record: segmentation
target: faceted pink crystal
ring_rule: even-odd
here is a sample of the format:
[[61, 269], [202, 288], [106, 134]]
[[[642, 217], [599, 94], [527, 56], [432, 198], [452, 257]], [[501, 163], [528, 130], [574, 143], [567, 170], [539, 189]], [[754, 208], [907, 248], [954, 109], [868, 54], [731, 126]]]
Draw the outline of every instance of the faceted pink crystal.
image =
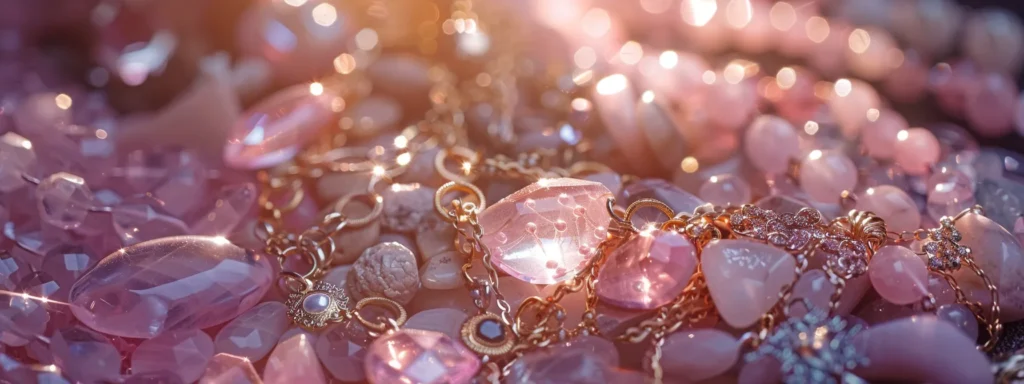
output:
[[354, 321], [336, 325], [326, 330], [315, 342], [315, 348], [316, 354], [320, 361], [333, 377], [344, 382], [360, 382], [365, 380], [364, 362], [368, 347], [373, 339], [362, 326]]
[[199, 380], [198, 384], [261, 384], [262, 381], [253, 366], [249, 359], [244, 358], [225, 353], [217, 353], [209, 362], [206, 366], [204, 374]]
[[137, 338], [150, 338], [165, 332], [205, 328], [230, 320], [256, 304], [273, 282], [271, 261], [265, 256], [230, 244], [223, 238], [185, 236], [158, 239], [126, 247], [103, 259], [95, 268], [84, 275], [71, 289], [70, 298], [74, 315], [89, 327], [108, 334]]
[[57, 227], [65, 229], [74, 228], [82, 224], [92, 203], [93, 196], [89, 188], [81, 177], [67, 173], [60, 172], [49, 176], [41, 181], [36, 188], [37, 202], [40, 217], [48, 223]]
[[99, 258], [91, 256], [83, 246], [72, 244], [63, 244], [50, 249], [43, 257], [41, 268], [43, 272], [51, 276], [60, 288], [54, 292], [52, 299], [60, 301], [66, 301], [71, 287], [75, 282], [98, 262]]
[[610, 191], [600, 183], [566, 178], [554, 179], [544, 179], [525, 187], [486, 209], [481, 215], [480, 222], [484, 230], [483, 243], [492, 253], [494, 263], [505, 272], [522, 280], [536, 284], [550, 284], [570, 279], [586, 266], [592, 257], [596, 255], [596, 247], [606, 238], [610, 217], [607, 212], [606, 204], [611, 195]]
[[927, 287], [928, 271], [924, 261], [908, 248], [900, 246], [889, 245], [881, 248], [873, 256], [869, 265], [869, 275], [876, 292], [889, 302], [900, 305], [911, 304], [921, 300], [928, 294]]
[[253, 210], [256, 204], [258, 193], [254, 184], [248, 182], [223, 187], [211, 206], [207, 207], [200, 218], [191, 224], [190, 228], [191, 234], [210, 236], [224, 235], [232, 233]]
[[613, 251], [607, 258], [605, 266], [601, 270], [596, 286], [596, 292], [602, 300], [619, 307], [637, 309], [652, 309], [670, 302], [686, 287], [696, 267], [696, 250], [692, 243], [684, 237], [675, 233], [653, 229], [642, 231]]
[[313, 384], [326, 384], [327, 380], [315, 353], [313, 345], [316, 340], [303, 333], [299, 333], [279, 342], [267, 361], [263, 377], [265, 384], [290, 384], [294, 383]]
[[614, 345], [610, 342], [601, 338], [584, 336], [565, 343], [560, 343], [545, 349], [526, 354], [515, 362], [509, 369], [510, 375], [505, 379], [511, 383], [557, 384], [567, 383], [631, 383], [636, 381], [617, 381], [612, 377], [614, 368], [619, 365], [619, 355]]
[[260, 360], [268, 354], [277, 342], [281, 335], [288, 327], [290, 320], [287, 314], [288, 309], [282, 302], [264, 302], [250, 309], [229, 323], [217, 333], [215, 340], [215, 349], [217, 353], [225, 353], [255, 361]]
[[212, 357], [214, 348], [212, 340], [205, 332], [197, 330], [177, 331], [165, 333], [140, 343], [132, 354], [131, 361], [132, 373], [141, 373], [167, 371], [176, 373], [183, 382], [190, 383], [196, 381], [202, 376], [207, 364]]
[[372, 383], [449, 384], [467, 384], [474, 378], [480, 366], [480, 359], [460, 343], [441, 333], [428, 331], [404, 329], [378, 338], [371, 344], [365, 359], [365, 368], [367, 379]]
[[124, 245], [132, 245], [144, 241], [173, 236], [180, 236], [189, 234], [187, 225], [176, 217], [159, 212], [149, 204], [139, 203], [117, 205], [111, 212], [115, 231], [122, 240]]
[[82, 382], [91, 382], [114, 381], [119, 380], [122, 357], [119, 352], [109, 341], [105, 336], [81, 326], [75, 326], [56, 331], [50, 340], [50, 348], [52, 352], [55, 364], [59, 366], [69, 378]]
[[702, 256], [703, 270], [711, 296], [723, 320], [734, 328], [744, 328], [752, 325], [778, 301], [780, 292], [783, 287], [794, 283], [796, 262], [792, 255], [779, 248], [753, 241], [738, 239], [739, 240], [713, 240], [703, 251]]
[[289, 160], [324, 127], [335, 114], [331, 105], [335, 97], [329, 90], [319, 94], [312, 94], [308, 84], [299, 84], [278, 92], [249, 109], [233, 128], [224, 151], [224, 160], [227, 165], [240, 169], [254, 169], [269, 168]]

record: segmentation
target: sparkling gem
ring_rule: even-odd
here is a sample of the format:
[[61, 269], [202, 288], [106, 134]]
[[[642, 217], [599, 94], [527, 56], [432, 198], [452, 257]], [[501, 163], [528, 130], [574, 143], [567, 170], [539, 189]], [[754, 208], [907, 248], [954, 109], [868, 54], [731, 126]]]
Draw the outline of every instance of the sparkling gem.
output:
[[890, 245], [881, 248], [872, 257], [869, 267], [869, 275], [876, 292], [890, 302], [900, 305], [910, 304], [920, 301], [928, 294], [927, 285], [928, 271], [923, 260], [907, 247]]
[[167, 332], [156, 337], [142, 342], [134, 351], [131, 358], [131, 368], [133, 373], [141, 373], [165, 371], [176, 373], [183, 382], [194, 382], [202, 376], [207, 364], [213, 356], [214, 347], [213, 342], [206, 333], [199, 330], [177, 331]]
[[289, 160], [323, 128], [334, 114], [331, 106], [334, 95], [329, 91], [319, 94], [312, 94], [309, 85], [299, 84], [278, 92], [249, 109], [234, 126], [224, 151], [224, 160], [227, 165], [240, 169], [258, 169], [271, 167]]
[[[995, 222], [984, 216], [973, 214], [967, 214], [954, 223], [963, 236], [960, 245], [971, 248], [971, 256], [999, 290], [1000, 319], [1007, 322], [1024, 319], [1024, 281], [1020, 277], [1024, 272], [1024, 251], [1015, 236]], [[985, 284], [968, 268], [962, 268], [953, 274], [969, 299], [980, 302], [984, 306], [991, 304], [991, 296]]]
[[331, 303], [331, 299], [328, 295], [321, 293], [314, 293], [305, 297], [302, 304], [303, 310], [310, 313], [321, 313], [328, 309]]
[[148, 204], [123, 204], [114, 207], [111, 213], [115, 230], [122, 241], [124, 245], [131, 245], [150, 240], [166, 237], [187, 235], [189, 230], [185, 223], [175, 217], [158, 212]]
[[279, 342], [267, 361], [263, 377], [265, 384], [289, 384], [293, 383], [316, 384], [324, 384], [328, 383], [317, 357], [313, 345], [317, 341], [302, 332]]
[[217, 198], [211, 206], [202, 211], [203, 215], [190, 225], [190, 232], [197, 235], [214, 236], [232, 233], [253, 211], [257, 202], [258, 193], [255, 186], [251, 183], [240, 183], [226, 186], [222, 188]]
[[92, 382], [117, 381], [120, 377], [120, 372], [122, 357], [119, 352], [109, 341], [105, 336], [81, 326], [74, 326], [56, 331], [50, 340], [50, 346], [55, 362], [71, 379], [81, 382]]
[[928, 178], [927, 205], [928, 214], [937, 221], [944, 216], [955, 216], [963, 210], [974, 205], [975, 201], [974, 194], [974, 182], [964, 173], [956, 169], [943, 167]]
[[66, 244], [55, 247], [47, 252], [42, 261], [42, 271], [51, 276], [60, 288], [53, 293], [53, 299], [60, 301], [67, 300], [70, 288], [76, 281], [97, 263], [98, 258], [91, 256], [81, 245]]
[[354, 322], [335, 325], [327, 330], [316, 340], [315, 347], [316, 354], [320, 361], [327, 369], [334, 378], [347, 382], [359, 382], [365, 380], [364, 363], [367, 348], [373, 340], [362, 326]]
[[225, 353], [217, 353], [208, 363], [202, 377], [199, 380], [199, 384], [261, 384], [262, 381], [253, 366], [249, 359]]
[[41, 180], [36, 190], [38, 209], [41, 217], [48, 223], [57, 227], [65, 229], [73, 228], [82, 224], [92, 204], [93, 197], [90, 190], [82, 178], [68, 173], [60, 172]]
[[31, 273], [31, 267], [28, 262], [20, 258], [16, 257], [11, 253], [7, 251], [0, 251], [0, 286], [9, 291], [14, 290], [16, 283]]
[[168, 331], [180, 331], [203, 328], [222, 323], [237, 316], [257, 303], [273, 281], [271, 262], [266, 256], [234, 246], [221, 238], [186, 236], [153, 240], [124, 248], [100, 261], [96, 267], [81, 277], [71, 289], [70, 298], [73, 312], [78, 319], [90, 327], [104, 333], [126, 337], [149, 338]]
[[478, 337], [485, 341], [493, 343], [502, 342], [505, 338], [505, 333], [504, 326], [496, 320], [490, 319], [484, 319], [478, 326], [475, 332]]
[[610, 191], [599, 183], [564, 178], [560, 179], [543, 179], [509, 196], [486, 209], [480, 216], [480, 223], [484, 231], [482, 242], [491, 252], [494, 264], [507, 273], [522, 280], [538, 284], [549, 284], [570, 279], [587, 265], [589, 260], [596, 255], [596, 248], [605, 238], [610, 220], [606, 207], [607, 199], [611, 198]]
[[480, 366], [480, 361], [473, 353], [456, 341], [441, 333], [428, 331], [403, 329], [380, 337], [371, 344], [365, 359], [365, 368], [368, 381], [378, 383], [441, 384], [439, 383], [462, 384], [470, 383]]
[[652, 309], [670, 302], [685, 288], [696, 268], [696, 249], [689, 240], [679, 234], [653, 229], [642, 231], [614, 250], [607, 258], [605, 268], [601, 269], [595, 289], [601, 300], [619, 307], [637, 309]]
[[23, 277], [15, 286], [14, 292], [23, 292], [22, 294], [6, 295], [0, 301], [0, 329], [4, 330], [0, 336], [0, 340], [5, 344], [13, 346], [24, 346], [34, 337], [43, 335], [50, 320], [44, 300], [59, 288], [47, 276], [38, 272], [33, 272]]
[[36, 162], [36, 158], [31, 141], [10, 131], [0, 136], [0, 192], [9, 193], [28, 184], [23, 180], [22, 175], [31, 170]]
[[794, 283], [796, 262], [792, 255], [782, 249], [769, 245], [746, 240], [715, 240], [704, 248], [702, 255], [703, 269], [710, 293], [723, 319], [734, 328], [743, 328], [752, 325], [778, 301], [780, 292], [784, 286]]
[[254, 361], [259, 361], [269, 353], [288, 326], [287, 306], [279, 302], [265, 302], [254, 307], [238, 316], [218, 332], [214, 341], [216, 353], [224, 353], [245, 358]]

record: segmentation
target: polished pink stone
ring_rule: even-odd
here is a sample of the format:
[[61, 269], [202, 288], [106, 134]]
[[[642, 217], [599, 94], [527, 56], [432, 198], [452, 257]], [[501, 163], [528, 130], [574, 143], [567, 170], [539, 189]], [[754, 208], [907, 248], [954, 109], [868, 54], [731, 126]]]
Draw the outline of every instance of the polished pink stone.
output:
[[538, 284], [549, 284], [570, 279], [586, 266], [591, 258], [596, 255], [596, 247], [606, 238], [610, 217], [607, 211], [606, 204], [611, 195], [610, 191], [600, 183], [566, 178], [554, 179], [543, 179], [516, 192], [486, 209], [479, 218], [484, 231], [482, 242], [491, 252], [494, 264], [507, 273], [522, 280]]
[[[975, 260], [999, 291], [1000, 318], [1004, 321], [1014, 321], [1024, 318], [1024, 251], [1016, 237], [997, 223], [984, 216], [973, 214], [968, 214], [956, 221], [955, 225], [962, 235], [961, 245], [969, 247]], [[970, 268], [962, 268], [953, 274], [969, 299], [981, 302], [983, 306], [991, 303], [990, 294], [980, 278], [973, 273]]]
[[969, 308], [962, 304], [952, 303], [954, 304], [946, 304], [939, 306], [936, 312], [936, 316], [954, 325], [964, 333], [970, 340], [977, 340], [979, 332], [977, 319], [973, 313]]
[[648, 174], [657, 167], [658, 162], [649, 147], [644, 134], [638, 126], [636, 103], [639, 98], [636, 89], [624, 74], [614, 74], [599, 80], [596, 84], [592, 99], [608, 134], [614, 139], [613, 141], [624, 154], [625, 161], [634, 172]]
[[681, 331], [672, 334], [666, 339], [662, 349], [663, 356], [661, 362], [667, 376], [689, 382], [696, 382], [712, 378], [728, 371], [738, 360], [742, 344], [733, 336], [726, 332], [716, 329], [698, 329]]
[[702, 255], [703, 270], [711, 296], [724, 321], [735, 328], [744, 328], [752, 325], [778, 301], [780, 292], [783, 287], [795, 283], [795, 270], [796, 262], [794, 257], [780, 248], [748, 240], [714, 240], [704, 248]]
[[274, 280], [270, 259], [261, 254], [234, 246], [222, 238], [187, 236], [153, 240], [124, 248], [105, 258], [93, 269], [81, 277], [71, 289], [70, 300], [74, 315], [89, 327], [108, 334], [137, 338], [150, 338], [165, 332], [198, 329], [220, 324], [237, 316], [257, 303]]
[[[857, 137], [863, 124], [867, 122], [867, 113], [870, 108], [879, 109], [881, 105], [881, 100], [876, 90], [868, 83], [858, 80], [851, 80], [848, 92], [839, 93], [838, 90], [848, 91], [837, 86], [828, 101], [837, 123], [839, 124], [844, 137], [852, 139]], [[847, 38], [843, 37], [844, 43]]]
[[558, 343], [548, 348], [528, 353], [516, 361], [508, 368], [509, 374], [506, 378], [506, 382], [515, 383], [553, 384], [572, 383], [629, 383], [633, 381], [616, 381], [613, 370], [619, 365], [619, 355], [614, 344], [604, 339], [591, 336], [584, 336], [565, 343]]
[[60, 301], [66, 301], [72, 285], [99, 261], [99, 257], [94, 256], [82, 246], [73, 244], [63, 244], [50, 249], [43, 257], [41, 270], [53, 278], [60, 288], [54, 292], [52, 299]]
[[765, 173], [782, 174], [788, 169], [790, 160], [799, 157], [799, 144], [797, 132], [790, 123], [778, 117], [767, 115], [763, 115], [755, 120], [745, 134], [744, 148], [746, 156], [757, 169]]
[[93, 200], [92, 192], [81, 177], [69, 173], [59, 172], [42, 179], [36, 188], [37, 204], [40, 216], [47, 223], [59, 228], [68, 229], [77, 227], [83, 223]]
[[869, 188], [857, 197], [856, 209], [873, 213], [885, 220], [887, 229], [894, 231], [912, 231], [920, 228], [921, 216], [914, 200], [901, 189], [890, 185], [882, 185]]
[[290, 320], [287, 314], [288, 309], [282, 302], [264, 302], [243, 313], [229, 323], [217, 333], [215, 340], [215, 348], [217, 353], [225, 353], [255, 361], [260, 360], [268, 354], [277, 342], [281, 335], [288, 327]]
[[736, 84], [720, 79], [709, 87], [705, 100], [704, 111], [707, 115], [709, 121], [714, 127], [729, 131], [735, 131], [745, 126], [757, 111], [757, 97], [756, 86], [753, 81], [741, 81]]
[[861, 143], [870, 156], [877, 159], [892, 159], [895, 155], [895, 148], [899, 132], [908, 129], [908, 124], [905, 118], [897, 112], [887, 109], [880, 110], [876, 120], [867, 122], [862, 129], [861, 139]]
[[928, 293], [927, 288], [928, 270], [923, 260], [907, 247], [891, 245], [880, 248], [871, 258], [868, 271], [873, 287], [883, 298], [892, 303], [902, 305], [915, 303], [923, 299]]
[[[846, 58], [853, 73], [868, 81], [878, 81], [889, 75], [893, 69], [892, 62], [892, 51], [899, 49], [898, 44], [886, 30], [875, 27], [868, 27], [854, 31], [849, 35], [850, 49], [846, 50]], [[857, 48], [856, 52], [853, 48]]]
[[712, 176], [700, 187], [699, 194], [701, 199], [711, 204], [718, 206], [737, 206], [749, 203], [751, 198], [751, 189], [749, 184], [743, 179], [734, 175], [727, 174]]
[[218, 353], [209, 361], [204, 372], [202, 377], [198, 381], [199, 384], [262, 384], [262, 380], [257, 373], [249, 359], [225, 353]]
[[1021, 63], [1024, 58], [1024, 28], [1021, 24], [1019, 16], [1006, 10], [997, 8], [987, 8], [970, 14], [963, 26], [961, 45], [962, 52], [984, 70], [996, 73], [1015, 73], [1020, 69]]
[[856, 187], [858, 175], [856, 166], [845, 154], [835, 151], [821, 151], [815, 150], [805, 157], [801, 163], [799, 176], [800, 186], [810, 198], [822, 203], [838, 203], [843, 191], [852, 191]]
[[364, 361], [366, 357], [368, 347], [373, 339], [362, 326], [354, 322], [335, 325], [328, 329], [316, 340], [314, 348], [317, 356], [322, 364], [334, 378], [346, 382], [358, 382], [365, 381]]
[[314, 384], [326, 384], [327, 380], [316, 355], [313, 344], [317, 341], [304, 333], [298, 333], [292, 336], [280, 341], [268, 359], [264, 370], [263, 379], [265, 384], [289, 384], [293, 383]]
[[224, 152], [224, 161], [229, 166], [240, 169], [257, 169], [273, 167], [289, 160], [306, 144], [317, 136], [335, 114], [331, 107], [335, 96], [328, 90], [324, 90], [322, 94], [313, 95], [308, 84], [298, 84], [274, 94], [252, 107], [240, 118], [231, 131]]
[[[468, 317], [467, 314], [459, 310], [450, 308], [435, 308], [422, 311], [411, 316], [403, 326], [410, 329], [418, 329], [422, 330], [440, 332], [454, 339], [458, 339], [463, 324]], [[513, 309], [518, 308], [517, 303], [510, 299], [507, 286], [503, 283], [501, 286], [502, 293], [509, 302]], [[517, 283], [522, 281], [512, 279]], [[533, 294], [537, 293], [535, 288]]]
[[178, 218], [158, 211], [149, 204], [141, 203], [129, 203], [113, 207], [111, 214], [113, 221], [114, 229], [125, 245], [131, 245], [141, 242], [166, 237], [188, 235], [189, 230], [186, 224]]
[[[804, 272], [794, 286], [792, 296], [793, 300], [806, 299], [817, 308], [825, 309], [830, 305], [831, 297], [835, 290], [835, 286], [829, 279], [828, 275], [822, 269], [813, 267], [809, 270]], [[868, 276], [862, 275], [847, 281], [834, 314], [846, 315], [850, 313], [858, 304], [864, 296], [872, 287]], [[790, 317], [801, 316], [807, 313], [806, 309], [801, 305], [790, 306]]]
[[955, 326], [932, 315], [920, 315], [876, 325], [856, 335], [854, 342], [861, 347], [861, 352], [869, 359], [870, 364], [859, 367], [853, 372], [861, 378], [872, 382], [879, 381], [950, 383], [979, 383], [992, 381], [989, 360], [984, 354], [976, 348], [975, 341], [969, 339], [957, 330]]
[[1014, 115], [1018, 93], [1018, 89], [1013, 79], [1007, 76], [999, 74], [987, 74], [978, 77], [977, 81], [965, 91], [965, 116], [972, 129], [983, 137], [998, 137], [1012, 132]]
[[211, 205], [200, 211], [202, 215], [190, 225], [190, 232], [195, 235], [214, 236], [224, 236], [231, 233], [254, 211], [257, 201], [258, 193], [254, 184], [246, 182], [224, 186]]
[[468, 384], [474, 378], [481, 364], [479, 358], [460, 343], [441, 333], [429, 331], [403, 329], [380, 337], [371, 344], [365, 358], [365, 370], [368, 381], [374, 383], [447, 384]]
[[676, 233], [652, 229], [642, 231], [624, 243], [607, 256], [605, 266], [601, 269], [595, 289], [600, 299], [616, 306], [637, 309], [652, 309], [668, 303], [681, 293], [688, 283], [696, 267], [696, 249], [690, 241]]
[[932, 174], [927, 180], [927, 211], [932, 218], [937, 220], [944, 216], [952, 217], [975, 204], [974, 189], [975, 184], [971, 177], [958, 169], [942, 167], [939, 171]]
[[883, 80], [881, 87], [890, 100], [901, 103], [911, 103], [919, 101], [925, 96], [929, 83], [929, 58], [922, 57], [922, 55], [913, 50], [907, 50], [903, 51], [903, 62], [896, 68]]
[[81, 382], [91, 382], [114, 381], [120, 378], [120, 372], [122, 357], [119, 352], [106, 337], [96, 332], [81, 326], [75, 326], [55, 331], [50, 340], [50, 348], [56, 365], [60, 367], [68, 377]]
[[8, 132], [0, 136], [0, 192], [9, 193], [28, 184], [22, 179], [22, 175], [30, 170], [36, 163], [36, 156], [33, 150], [32, 142], [25, 138], [13, 132]]
[[199, 379], [203, 374], [207, 364], [214, 354], [214, 347], [213, 342], [207, 334], [199, 329], [189, 331], [174, 331], [165, 333], [151, 339], [146, 340], [139, 344], [132, 354], [131, 361], [132, 372], [136, 374], [141, 373], [165, 371], [176, 373], [183, 382], [190, 383]]

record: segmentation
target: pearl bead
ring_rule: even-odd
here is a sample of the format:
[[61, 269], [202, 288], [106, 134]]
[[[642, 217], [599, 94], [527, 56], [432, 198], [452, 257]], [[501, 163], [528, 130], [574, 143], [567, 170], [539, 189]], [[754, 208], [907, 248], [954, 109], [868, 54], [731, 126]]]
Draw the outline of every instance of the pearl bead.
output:
[[857, 184], [857, 169], [853, 162], [845, 155], [840, 152], [814, 150], [806, 157], [801, 164], [799, 180], [801, 187], [809, 197], [819, 202], [832, 203], [838, 202], [843, 191], [852, 191]]
[[918, 176], [925, 175], [929, 172], [930, 167], [938, 162], [941, 152], [941, 148], [939, 143], [935, 136], [928, 130], [921, 128], [913, 128], [899, 132], [895, 148], [895, 159], [897, 164], [906, 171], [907, 174]]

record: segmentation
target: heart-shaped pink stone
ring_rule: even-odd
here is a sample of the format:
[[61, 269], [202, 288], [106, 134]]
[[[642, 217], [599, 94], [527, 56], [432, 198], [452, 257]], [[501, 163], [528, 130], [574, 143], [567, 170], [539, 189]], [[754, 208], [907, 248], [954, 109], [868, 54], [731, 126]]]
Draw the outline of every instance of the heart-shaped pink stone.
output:
[[[986, 217], [975, 214], [968, 214], [954, 223], [964, 239], [959, 243], [972, 249], [972, 256], [980, 267], [997, 287], [999, 292], [1000, 318], [1004, 321], [1014, 321], [1024, 319], [1024, 252], [1016, 237], [997, 223]], [[980, 301], [987, 307], [991, 302], [990, 293], [980, 278], [969, 267], [965, 266], [953, 274], [971, 300]]]
[[655, 229], [642, 231], [624, 243], [610, 254], [596, 284], [596, 292], [600, 299], [616, 306], [634, 309], [652, 309], [667, 303], [681, 293], [688, 283], [696, 267], [696, 250], [692, 243], [683, 236], [669, 232]]
[[781, 249], [765, 244], [743, 239], [715, 240], [706, 246], [702, 253], [703, 270], [711, 296], [723, 320], [735, 328], [745, 328], [752, 325], [777, 302], [781, 289], [788, 284], [794, 284], [796, 262], [793, 256]]

